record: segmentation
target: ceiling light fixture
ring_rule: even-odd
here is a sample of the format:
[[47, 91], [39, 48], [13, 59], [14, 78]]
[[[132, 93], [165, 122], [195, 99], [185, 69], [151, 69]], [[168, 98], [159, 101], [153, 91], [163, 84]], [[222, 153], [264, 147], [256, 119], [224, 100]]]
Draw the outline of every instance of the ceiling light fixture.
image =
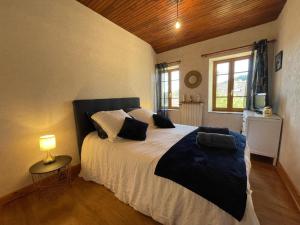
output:
[[179, 0], [176, 0], [177, 6], [177, 16], [175, 26], [176, 29], [179, 29], [181, 26], [181, 24], [178, 19], [178, 8]]

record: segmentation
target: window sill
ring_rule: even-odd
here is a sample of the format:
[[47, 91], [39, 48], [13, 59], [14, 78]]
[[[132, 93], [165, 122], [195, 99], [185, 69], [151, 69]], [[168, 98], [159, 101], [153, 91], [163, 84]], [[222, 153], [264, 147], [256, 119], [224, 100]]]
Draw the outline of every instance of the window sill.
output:
[[171, 109], [167, 109], [167, 111], [179, 111], [179, 108], [169, 108]]
[[241, 115], [244, 113], [242, 112], [234, 112], [220, 111], [208, 111], [208, 113], [224, 114], [228, 114]]

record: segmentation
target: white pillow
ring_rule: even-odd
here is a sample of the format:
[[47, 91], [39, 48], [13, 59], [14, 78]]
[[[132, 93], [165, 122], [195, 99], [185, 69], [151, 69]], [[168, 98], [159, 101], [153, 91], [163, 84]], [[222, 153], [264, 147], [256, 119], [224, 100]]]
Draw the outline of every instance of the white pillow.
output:
[[142, 109], [136, 109], [129, 112], [127, 113], [135, 119], [143, 122], [148, 124], [150, 128], [151, 127], [154, 127], [154, 122], [153, 117], [152, 117], [154, 113], [152, 111], [144, 109], [140, 108]]
[[119, 132], [122, 127], [123, 124], [126, 117], [128, 117], [130, 116], [126, 113], [121, 109], [122, 110], [106, 111], [101, 111], [94, 114], [91, 117], [94, 121], [100, 125], [107, 134], [108, 136], [108, 140], [112, 142], [116, 140]]

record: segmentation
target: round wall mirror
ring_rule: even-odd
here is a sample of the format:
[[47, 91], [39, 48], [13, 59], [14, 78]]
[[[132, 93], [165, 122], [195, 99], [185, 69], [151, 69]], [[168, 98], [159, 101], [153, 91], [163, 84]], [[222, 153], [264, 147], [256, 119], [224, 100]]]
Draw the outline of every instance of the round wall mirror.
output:
[[190, 88], [194, 88], [198, 87], [201, 83], [202, 79], [202, 76], [200, 72], [196, 71], [192, 71], [188, 72], [185, 76], [184, 81], [186, 87]]

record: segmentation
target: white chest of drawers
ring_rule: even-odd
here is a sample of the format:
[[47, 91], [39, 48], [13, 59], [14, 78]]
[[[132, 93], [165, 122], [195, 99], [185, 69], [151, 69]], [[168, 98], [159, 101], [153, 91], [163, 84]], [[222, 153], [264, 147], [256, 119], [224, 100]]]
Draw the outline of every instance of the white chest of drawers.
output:
[[275, 115], [268, 117], [264, 117], [260, 114], [256, 113], [252, 111], [245, 110], [243, 113], [243, 121], [242, 134], [246, 136], [247, 142], [251, 153], [255, 154], [269, 157], [273, 158], [273, 165], [276, 165], [277, 161], [280, 140], [281, 134], [282, 120], [279, 116]]

